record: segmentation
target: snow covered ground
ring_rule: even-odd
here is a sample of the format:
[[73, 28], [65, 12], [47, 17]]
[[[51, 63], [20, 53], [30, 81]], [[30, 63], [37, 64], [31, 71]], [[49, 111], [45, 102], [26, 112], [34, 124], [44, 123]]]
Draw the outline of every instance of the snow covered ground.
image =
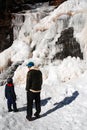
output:
[[[13, 80], [14, 80], [16, 95], [17, 93], [17, 105], [19, 110], [20, 111], [16, 113], [12, 112], [8, 113], [7, 108], [6, 100], [4, 94], [4, 86], [0, 86], [0, 130], [57, 130], [86, 130], [87, 128], [87, 71], [87, 16], [87, 0], [68, 0], [62, 4], [57, 8], [50, 12], [48, 16], [40, 17], [39, 21], [38, 20], [35, 13], [29, 13], [28, 11], [30, 17], [26, 16], [25, 21], [19, 33], [18, 38], [14, 41], [12, 46], [0, 54], [0, 69], [2, 70], [6, 67], [9, 60], [14, 63], [18, 61], [24, 61], [23, 64], [18, 67], [14, 74]], [[41, 114], [41, 118], [35, 120], [30, 122], [26, 120], [26, 92], [25, 88], [26, 84], [26, 75], [27, 71], [26, 63], [31, 60], [35, 62], [36, 65], [39, 65], [41, 70], [43, 74], [43, 82], [41, 96], [41, 107], [42, 109]], [[52, 58], [56, 53], [58, 51], [55, 46], [55, 43], [59, 36], [62, 30], [71, 26], [74, 27], [74, 35], [79, 42], [81, 47], [81, 52], [82, 50], [84, 58], [83, 60], [73, 57], [72, 59], [70, 56], [66, 58], [62, 61], [59, 60], [51, 61]], [[41, 16], [42, 12], [39, 12], [46, 9], [46, 6], [42, 8], [38, 8], [39, 16]], [[35, 50], [33, 52], [31, 51], [35, 46]], [[33, 108], [33, 113], [35, 112], [35, 108]], [[67, 26], [66, 24], [67, 21]]]
[[[13, 113], [15, 112], [8, 113], [7, 110], [6, 104], [6, 100], [4, 97], [4, 86], [0, 87], [0, 93], [1, 91], [0, 98], [0, 130], [38, 130], [57, 130], [86, 130], [87, 128], [87, 100], [86, 102], [87, 96], [87, 72], [85, 72], [81, 77], [76, 80], [69, 82], [65, 83], [61, 83], [57, 84], [53, 82], [51, 83], [47, 82], [41, 87], [43, 88], [41, 94], [41, 105], [42, 109], [41, 114], [41, 118], [38, 119], [30, 122], [26, 120], [26, 96], [25, 85], [19, 85], [15, 87], [15, 89], [17, 96], [17, 104], [19, 111], [18, 113]], [[33, 112], [35, 112], [35, 110], [33, 107]]]

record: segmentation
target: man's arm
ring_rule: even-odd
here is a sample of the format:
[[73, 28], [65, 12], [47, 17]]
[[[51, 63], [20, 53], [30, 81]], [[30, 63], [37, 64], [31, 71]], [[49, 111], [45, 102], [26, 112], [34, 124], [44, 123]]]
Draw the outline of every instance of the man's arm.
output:
[[32, 83], [31, 76], [31, 72], [29, 72], [27, 74], [26, 85], [26, 89], [28, 92], [31, 87]]

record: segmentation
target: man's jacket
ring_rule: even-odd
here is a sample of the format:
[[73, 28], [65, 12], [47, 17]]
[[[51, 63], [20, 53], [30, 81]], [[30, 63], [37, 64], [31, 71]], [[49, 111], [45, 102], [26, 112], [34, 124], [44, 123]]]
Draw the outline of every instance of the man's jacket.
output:
[[42, 74], [40, 70], [36, 69], [34, 67], [29, 71], [28, 71], [27, 75], [26, 88], [27, 91], [38, 92], [42, 91], [41, 90], [42, 80]]

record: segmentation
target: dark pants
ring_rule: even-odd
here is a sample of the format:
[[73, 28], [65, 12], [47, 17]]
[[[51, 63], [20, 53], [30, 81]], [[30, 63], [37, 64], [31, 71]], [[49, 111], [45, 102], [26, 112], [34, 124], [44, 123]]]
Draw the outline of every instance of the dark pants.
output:
[[33, 102], [35, 99], [35, 103], [36, 113], [38, 116], [41, 111], [40, 97], [40, 92], [36, 93], [34, 93], [30, 91], [28, 92], [27, 93], [27, 115], [28, 117], [32, 117], [32, 112], [33, 106]]
[[10, 107], [12, 107], [13, 104], [13, 108], [15, 111], [17, 108], [16, 104], [15, 100], [14, 100], [10, 98], [8, 99], [7, 100], [8, 111], [9, 110], [13, 109]]

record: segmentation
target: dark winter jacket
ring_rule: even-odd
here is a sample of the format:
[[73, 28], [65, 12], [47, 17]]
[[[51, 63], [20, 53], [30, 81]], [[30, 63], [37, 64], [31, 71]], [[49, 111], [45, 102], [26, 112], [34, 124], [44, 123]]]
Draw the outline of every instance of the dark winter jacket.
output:
[[36, 92], [37, 92], [41, 90], [42, 80], [42, 74], [40, 70], [34, 68], [32, 69], [29, 71], [28, 71], [27, 75], [26, 88], [27, 91], [32, 90], [30, 91], [34, 90]]
[[5, 90], [5, 96], [7, 99], [11, 99], [15, 101], [16, 99], [16, 95], [14, 89], [14, 85], [12, 83], [8, 83], [7, 85], [6, 83]]

